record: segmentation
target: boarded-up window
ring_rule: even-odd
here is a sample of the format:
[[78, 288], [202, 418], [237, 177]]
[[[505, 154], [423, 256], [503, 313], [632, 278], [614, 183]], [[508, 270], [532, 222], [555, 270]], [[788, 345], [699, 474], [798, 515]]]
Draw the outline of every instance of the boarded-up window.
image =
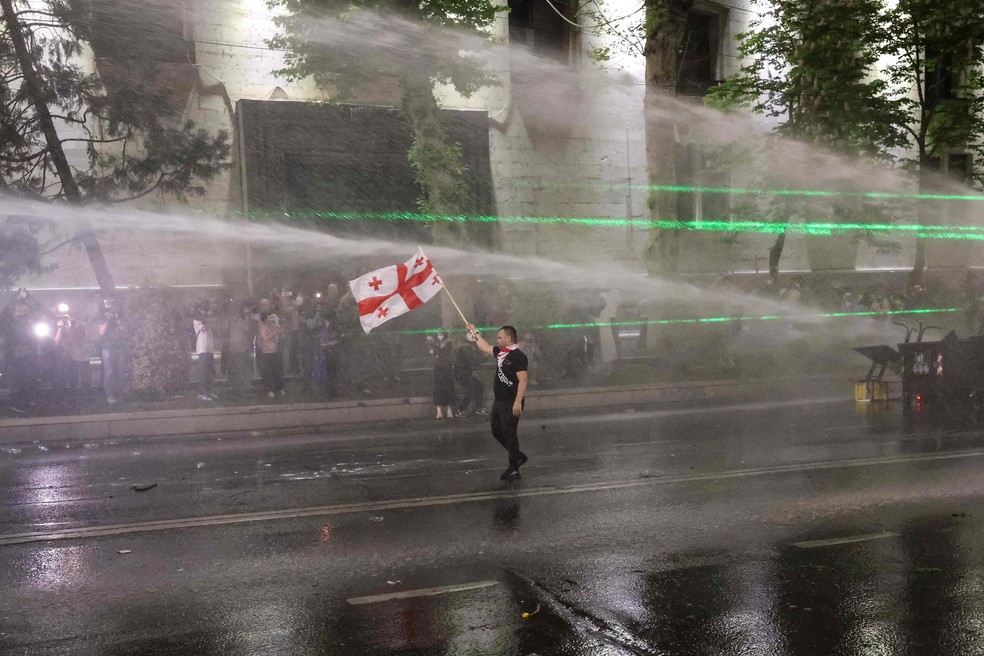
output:
[[[374, 236], [431, 241], [428, 223], [387, 219], [343, 220], [330, 218], [330, 213], [381, 213], [418, 212], [418, 201], [424, 196], [407, 158], [412, 139], [410, 125], [400, 113], [390, 108], [353, 105], [328, 105], [299, 102], [242, 100], [237, 104], [243, 120], [248, 200], [251, 212], [285, 211], [306, 216], [321, 229], [338, 234], [370, 234]], [[487, 112], [443, 110], [441, 117], [450, 140], [460, 145], [466, 170], [465, 181], [469, 191], [469, 212], [477, 214], [493, 213]]]

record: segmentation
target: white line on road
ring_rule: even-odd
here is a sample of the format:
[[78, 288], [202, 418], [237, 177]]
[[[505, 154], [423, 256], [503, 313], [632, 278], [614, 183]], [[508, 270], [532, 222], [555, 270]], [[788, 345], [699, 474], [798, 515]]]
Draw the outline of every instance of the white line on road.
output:
[[349, 598], [347, 602], [351, 605], [363, 605], [388, 601], [398, 599], [403, 599], [438, 595], [442, 594], [480, 589], [498, 585], [498, 581], [479, 581], [479, 582], [428, 588], [375, 595]]
[[611, 491], [661, 485], [708, 481], [719, 481], [809, 471], [823, 471], [887, 465], [975, 458], [984, 457], [984, 449], [944, 453], [877, 457], [832, 461], [824, 461], [724, 471], [563, 486], [548, 486], [523, 489], [507, 489], [479, 492], [311, 507], [162, 520], [116, 525], [111, 525], [0, 535], [0, 546], [46, 541], [76, 539], [167, 530], [257, 522], [397, 509], [444, 506], [509, 498], [524, 498], [590, 492]]
[[793, 546], [803, 549], [808, 549], [869, 541], [881, 539], [898, 537], [898, 533], [886, 532], [879, 532], [881, 533], [864, 534], [844, 537], [805, 541], [793, 543]]

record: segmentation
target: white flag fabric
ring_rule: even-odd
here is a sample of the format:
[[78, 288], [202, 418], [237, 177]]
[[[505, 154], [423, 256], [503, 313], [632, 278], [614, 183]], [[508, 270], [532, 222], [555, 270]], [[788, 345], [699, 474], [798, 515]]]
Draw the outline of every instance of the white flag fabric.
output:
[[366, 274], [348, 283], [359, 308], [361, 325], [367, 334], [374, 328], [391, 319], [417, 308], [435, 296], [444, 286], [442, 281], [419, 246], [417, 253], [405, 263], [389, 266]]

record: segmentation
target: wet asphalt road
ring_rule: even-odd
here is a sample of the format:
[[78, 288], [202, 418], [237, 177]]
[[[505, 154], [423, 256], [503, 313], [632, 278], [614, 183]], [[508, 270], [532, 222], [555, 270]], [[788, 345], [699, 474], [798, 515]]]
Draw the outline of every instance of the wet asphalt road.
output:
[[482, 420], [420, 421], [310, 434], [106, 441], [87, 444], [7, 444], [0, 446], [0, 654], [540, 654], [817, 654], [984, 654], [984, 433], [901, 428], [899, 410], [861, 415], [850, 402], [817, 401], [720, 408], [682, 408], [526, 416], [521, 424], [522, 447], [531, 456], [518, 483], [498, 481], [506, 459]]

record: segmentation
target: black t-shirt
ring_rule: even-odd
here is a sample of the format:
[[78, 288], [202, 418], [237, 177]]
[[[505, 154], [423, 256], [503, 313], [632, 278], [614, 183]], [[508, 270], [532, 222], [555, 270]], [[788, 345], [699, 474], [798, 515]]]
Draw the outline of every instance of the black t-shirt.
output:
[[504, 354], [498, 346], [493, 346], [493, 354], [496, 358], [496, 369], [493, 388], [495, 401], [511, 404], [515, 402], [518, 391], [518, 379], [517, 372], [528, 371], [528, 357], [521, 351], [516, 348]]

